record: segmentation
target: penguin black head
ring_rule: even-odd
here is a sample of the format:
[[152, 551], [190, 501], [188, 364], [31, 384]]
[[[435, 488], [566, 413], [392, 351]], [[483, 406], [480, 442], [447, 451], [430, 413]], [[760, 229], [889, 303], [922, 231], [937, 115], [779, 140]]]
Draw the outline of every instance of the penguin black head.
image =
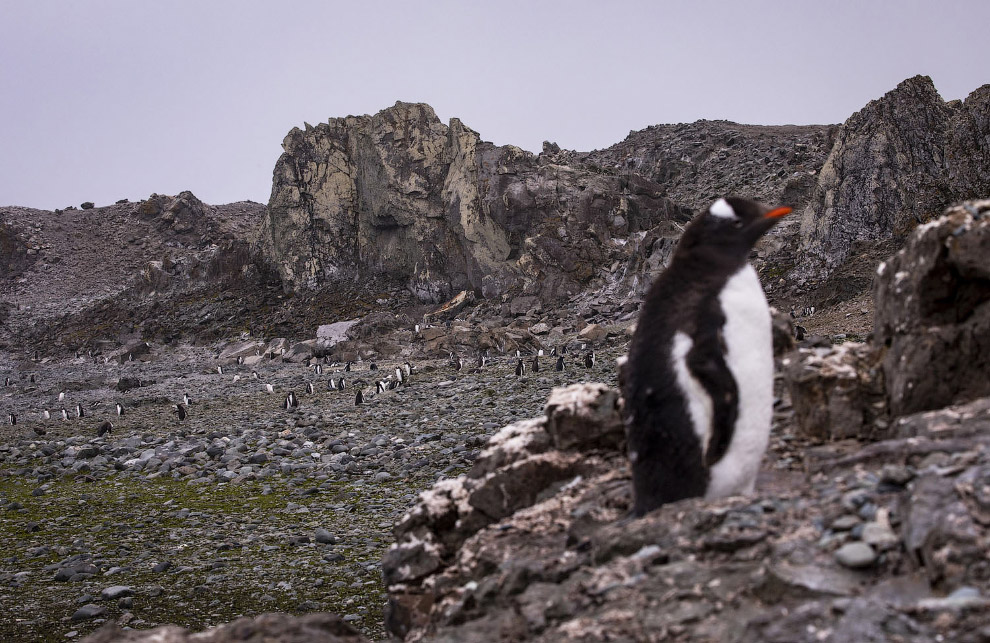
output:
[[676, 252], [681, 255], [689, 254], [696, 255], [707, 263], [724, 265], [731, 271], [746, 262], [753, 247], [762, 235], [768, 231], [785, 215], [793, 211], [788, 207], [769, 208], [749, 199], [737, 197], [727, 197], [715, 201], [707, 212], [695, 218], [686, 228]]

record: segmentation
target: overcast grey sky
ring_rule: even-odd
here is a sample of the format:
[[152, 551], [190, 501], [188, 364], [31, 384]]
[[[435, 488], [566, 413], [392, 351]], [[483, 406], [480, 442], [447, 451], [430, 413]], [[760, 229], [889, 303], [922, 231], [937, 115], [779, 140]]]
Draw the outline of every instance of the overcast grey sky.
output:
[[990, 79], [990, 51], [984, 34], [990, 22], [990, 1], [697, 1], [473, 1], [79, 0], [0, 0], [0, 205], [22, 205], [50, 209], [91, 200], [99, 205], [188, 189], [210, 204], [249, 199], [266, 203], [282, 139], [290, 128], [350, 114], [375, 113], [399, 100], [428, 102], [445, 122], [455, 115], [490, 141], [539, 151], [545, 139], [578, 151], [606, 147], [651, 124], [717, 119], [763, 124], [837, 123], [913, 74], [930, 74], [944, 99], [962, 98]]

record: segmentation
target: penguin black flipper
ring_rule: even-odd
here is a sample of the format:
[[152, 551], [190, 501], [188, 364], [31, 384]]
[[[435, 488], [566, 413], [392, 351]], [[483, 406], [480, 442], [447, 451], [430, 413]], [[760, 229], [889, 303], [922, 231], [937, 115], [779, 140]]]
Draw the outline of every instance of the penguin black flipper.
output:
[[725, 322], [725, 316], [718, 307], [717, 300], [713, 300], [714, 306], [705, 311], [698, 329], [695, 342], [686, 357], [686, 364], [691, 375], [695, 377], [709, 395], [712, 403], [712, 413], [710, 431], [706, 445], [703, 445], [704, 462], [706, 467], [711, 467], [724, 456], [730, 445], [738, 416], [739, 391], [736, 381], [725, 360], [726, 348], [724, 339], [720, 330]]

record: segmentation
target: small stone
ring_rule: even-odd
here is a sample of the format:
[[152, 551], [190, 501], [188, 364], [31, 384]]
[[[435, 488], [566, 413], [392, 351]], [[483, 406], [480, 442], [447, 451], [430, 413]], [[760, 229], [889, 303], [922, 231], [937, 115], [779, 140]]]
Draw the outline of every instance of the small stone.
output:
[[101, 616], [106, 612], [106, 608], [100, 605], [94, 604], [88, 604], [83, 606], [74, 612], [71, 617], [71, 621], [76, 621], [92, 619]]
[[848, 531], [852, 529], [862, 521], [856, 516], [847, 514], [842, 516], [841, 516], [833, 521], [830, 526], [834, 531]]
[[314, 533], [314, 538], [315, 542], [323, 544], [336, 544], [336, 539], [332, 533], [327, 530], [323, 528], [317, 528]]
[[134, 592], [132, 586], [112, 586], [106, 588], [101, 591], [101, 600], [114, 600], [130, 596], [133, 596]]
[[852, 542], [843, 546], [835, 552], [836, 560], [843, 566], [854, 569], [858, 569], [872, 566], [876, 560], [876, 555], [872, 547], [862, 542]]

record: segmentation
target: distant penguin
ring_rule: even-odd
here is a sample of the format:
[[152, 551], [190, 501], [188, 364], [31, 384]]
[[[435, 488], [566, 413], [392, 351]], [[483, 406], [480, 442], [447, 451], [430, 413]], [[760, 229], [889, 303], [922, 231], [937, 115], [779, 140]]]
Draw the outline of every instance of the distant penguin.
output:
[[77, 418], [84, 418], [85, 416], [85, 411], [83, 407], [78, 402], [75, 408]]
[[307, 394], [311, 395], [315, 392], [314, 386], [312, 382], [307, 382], [306, 387]]
[[274, 388], [272, 384], [270, 383], [266, 383], [266, 391], [269, 393], [274, 393]]
[[283, 408], [289, 410], [297, 408], [298, 404], [294, 393], [290, 391], [286, 396], [283, 403]]
[[797, 341], [803, 341], [807, 332], [806, 328], [800, 325], [794, 325], [794, 336]]
[[455, 366], [455, 370], [459, 371], [462, 370], [463, 366], [463, 359], [459, 357], [456, 359]]
[[68, 419], [68, 415], [67, 411], [63, 406], [61, 409], [61, 413], [62, 419], [67, 421]]
[[59, 402], [64, 402], [65, 396], [65, 391], [63, 390], [61, 391], [60, 391], [58, 399], [59, 399]]
[[239, 381], [240, 380], [240, 376], [241, 375], [235, 374], [232, 380], [233, 383], [235, 383]]
[[118, 417], [122, 416], [123, 414], [123, 408], [122, 406], [119, 402], [115, 404], [116, 413]]
[[218, 365], [217, 368], [217, 373], [221, 375], [225, 374], [224, 373], [224, 370], [222, 365]]
[[369, 367], [369, 370], [373, 371], [378, 370], [378, 367], [376, 363], [372, 362]]
[[240, 365], [244, 363], [244, 357], [242, 356], [238, 356], [237, 359], [237, 364], [239, 364]]
[[593, 350], [585, 355], [584, 363], [585, 367], [590, 369], [594, 367], [596, 360], [596, 356]]
[[564, 369], [564, 358], [563, 356], [559, 356], [556, 361], [555, 368], [556, 371], [563, 371]]
[[390, 379], [387, 386], [388, 390], [395, 390], [398, 386], [399, 383], [395, 380]]
[[9, 377], [5, 377], [4, 384], [5, 387], [9, 387], [10, 385], [10, 379]]
[[351, 370], [351, 368], [352, 362], [348, 361], [345, 366], [344, 371], [346, 372], [350, 372]]
[[397, 383], [402, 383], [403, 381], [403, 373], [401, 368], [400, 367], [396, 367], [394, 373], [395, 371], [395, 376]]
[[30, 382], [32, 383], [36, 383], [36, 379], [35, 374], [32, 373], [30, 376]]
[[328, 382], [328, 390], [337, 390], [337, 384], [333, 377], [331, 377]]
[[323, 369], [321, 364], [317, 363], [314, 370], [316, 375], [319, 376], [323, 374]]
[[355, 405], [360, 405], [364, 403], [364, 398], [362, 390], [359, 388], [356, 393], [355, 400]]
[[345, 381], [344, 377], [341, 377], [338, 382], [338, 386], [339, 390], [344, 390], [345, 388]]
[[518, 358], [522, 357], [521, 356], [521, 351], [518, 349], [516, 349], [515, 353], [515, 357]]
[[385, 392], [386, 388], [384, 381], [379, 381], [377, 382], [376, 383], [376, 394], [380, 394]]
[[535, 372], [539, 372], [539, 356], [537, 355], [538, 356], [534, 356], [532, 364], [532, 370], [535, 374]]
[[640, 516], [664, 504], [690, 497], [716, 498], [752, 492], [769, 436], [773, 397], [773, 359], [770, 312], [757, 275], [747, 260], [755, 244], [790, 208], [769, 209], [745, 198], [720, 199], [687, 226], [667, 268], [653, 283], [641, 310], [627, 360], [622, 369], [624, 411], [633, 484], [634, 515]]
[[417, 323], [414, 327], [414, 333], [418, 335], [420, 332], [420, 325], [418, 324]]
[[110, 434], [113, 428], [113, 425], [110, 421], [106, 420], [99, 426], [97, 434], [99, 437]]
[[478, 358], [477, 367], [479, 368], [483, 368], [485, 367], [487, 363], [487, 359], [484, 354], [479, 354]]
[[557, 349], [556, 347], [552, 347], [550, 355], [554, 357], [556, 357], [558, 354]]
[[187, 415], [186, 409], [182, 404], [177, 404], [172, 407], [176, 411], [179, 421], [184, 421]]
[[523, 359], [519, 358], [516, 365], [515, 369], [515, 373], [516, 377], [521, 377], [525, 372], [525, 365]]
[[402, 366], [404, 375], [405, 375], [406, 379], [409, 379], [414, 368], [410, 362], [406, 361]]
[[191, 405], [191, 399], [187, 393], [183, 393], [183, 404], [187, 407]]
[[252, 371], [251, 375], [252, 379], [259, 379], [259, 377], [257, 371]]
[[51, 420], [51, 415], [50, 413], [47, 409], [42, 412], [42, 418], [45, 420]]
[[544, 355], [544, 350], [542, 349], [538, 349], [537, 353], [537, 357], [545, 356]]
[[16, 415], [13, 413], [8, 413], [8, 423], [12, 426], [16, 425], [17, 421]]

